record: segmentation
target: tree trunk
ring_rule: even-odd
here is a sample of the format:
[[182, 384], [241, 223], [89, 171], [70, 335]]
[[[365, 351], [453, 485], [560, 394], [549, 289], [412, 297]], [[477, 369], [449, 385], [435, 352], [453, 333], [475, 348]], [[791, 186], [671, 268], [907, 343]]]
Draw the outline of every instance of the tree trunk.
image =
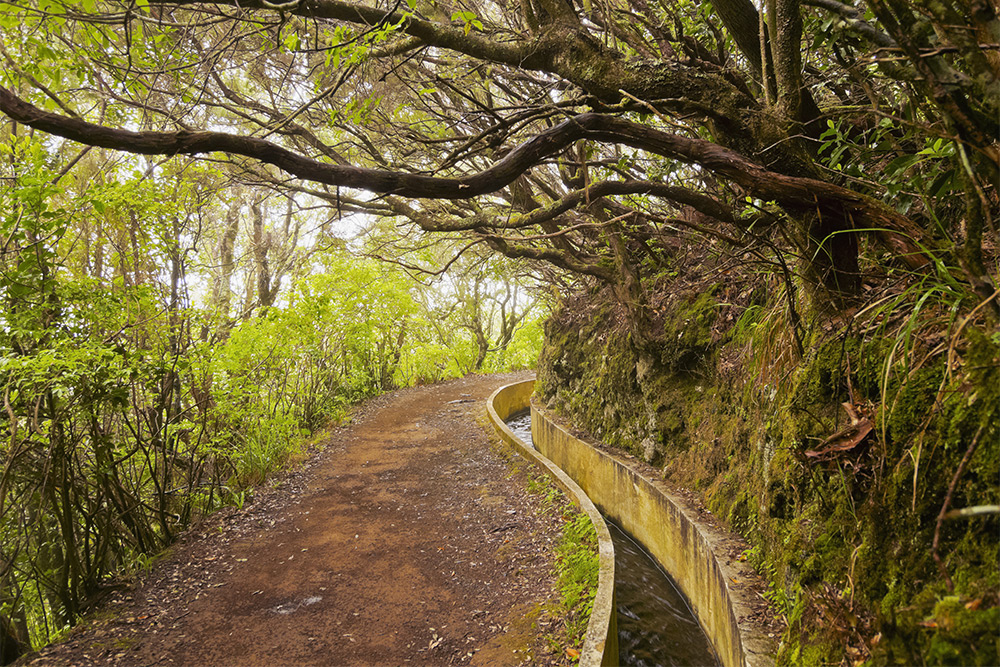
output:
[[13, 622], [0, 613], [0, 665], [6, 665], [11, 664], [30, 649], [20, 636]]
[[216, 259], [219, 271], [212, 277], [212, 287], [211, 302], [221, 320], [228, 319], [232, 299], [231, 288], [231, 281], [234, 268], [234, 248], [239, 229], [240, 207], [238, 202], [234, 202], [229, 209], [226, 216], [225, 225], [216, 248]]
[[261, 308], [258, 315], [264, 315], [273, 303], [277, 291], [272, 288], [272, 276], [268, 254], [271, 247], [271, 241], [270, 234], [264, 230], [264, 222], [262, 206], [264, 201], [258, 197], [251, 205], [253, 230], [253, 250], [256, 268], [257, 288], [257, 300]]

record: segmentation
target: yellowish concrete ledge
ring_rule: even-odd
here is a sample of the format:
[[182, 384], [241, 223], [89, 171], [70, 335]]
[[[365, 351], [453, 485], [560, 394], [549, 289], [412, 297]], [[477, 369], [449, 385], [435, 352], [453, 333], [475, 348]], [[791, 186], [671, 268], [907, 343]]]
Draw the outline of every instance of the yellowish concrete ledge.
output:
[[551, 477], [567, 496], [589, 516], [597, 534], [599, 551], [599, 575], [598, 586], [579, 661], [581, 667], [606, 667], [618, 664], [617, 615], [614, 597], [614, 549], [610, 534], [604, 521], [596, 506], [576, 482], [555, 464], [539, 452], [529, 447], [513, 434], [504, 421], [512, 415], [528, 407], [534, 384], [534, 379], [502, 387], [492, 394], [487, 403], [488, 414], [501, 438], [525, 458], [533, 462]]
[[724, 667], [772, 667], [776, 647], [764, 628], [747, 621], [759, 607], [754, 589], [745, 583], [755, 576], [751, 568], [735, 559], [741, 545], [735, 537], [699, 517], [697, 510], [670, 490], [659, 480], [643, 474], [637, 462], [611, 452], [598, 449], [575, 437], [556, 423], [537, 406], [532, 405], [532, 434], [535, 445], [541, 453], [576, 481], [586, 494], [606, 516], [615, 521], [639, 541], [673, 578], [688, 599]]

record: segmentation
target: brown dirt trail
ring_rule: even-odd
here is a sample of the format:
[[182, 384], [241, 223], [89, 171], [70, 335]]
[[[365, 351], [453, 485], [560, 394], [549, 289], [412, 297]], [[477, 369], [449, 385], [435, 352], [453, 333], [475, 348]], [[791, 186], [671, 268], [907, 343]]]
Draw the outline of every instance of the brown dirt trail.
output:
[[524, 621], [546, 625], [539, 606], [552, 596], [551, 549], [560, 524], [553, 515], [537, 512], [538, 500], [525, 493], [523, 478], [512, 477], [505, 461], [476, 421], [491, 390], [523, 376], [472, 376], [447, 383], [404, 390], [367, 402], [349, 426], [331, 431], [324, 450], [244, 509], [224, 511], [186, 534], [136, 589], [119, 593], [65, 642], [28, 657], [30, 664], [211, 665], [288, 665], [515, 664], [542, 661], [539, 632]]

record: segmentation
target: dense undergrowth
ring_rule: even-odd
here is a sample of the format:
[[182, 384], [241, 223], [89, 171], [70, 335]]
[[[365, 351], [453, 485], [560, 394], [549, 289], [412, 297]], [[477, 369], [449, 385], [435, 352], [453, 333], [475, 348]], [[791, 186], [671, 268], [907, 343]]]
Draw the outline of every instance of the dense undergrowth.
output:
[[888, 281], [847, 314], [828, 315], [815, 308], [795, 333], [779, 278], [716, 272], [713, 283], [688, 277], [683, 268], [649, 282], [653, 330], [644, 329], [639, 341], [629, 326], [630, 314], [608, 288], [584, 291], [565, 301], [548, 325], [537, 387], [547, 403], [596, 435], [661, 467], [666, 480], [698, 491], [707, 506], [753, 545], [746, 556], [769, 580], [768, 600], [787, 624], [778, 652], [778, 664], [998, 665], [998, 575], [1000, 447], [1000, 334], [977, 315], [975, 300], [948, 281], [909, 275]]
[[[222, 229], [180, 227], [176, 217], [206, 202], [157, 202], [157, 183], [140, 178], [125, 195], [121, 184], [91, 190], [84, 203], [50, 184], [51, 175], [42, 164], [0, 190], [6, 216], [0, 218], [5, 244], [0, 264], [0, 502], [0, 663], [57, 638], [115, 587], [142, 568], [192, 522], [226, 504], [244, 504], [252, 488], [299, 454], [307, 435], [348, 417], [350, 407], [369, 396], [398, 387], [442, 380], [476, 370], [488, 372], [528, 366], [537, 355], [541, 328], [511, 294], [515, 280], [500, 287], [509, 335], [496, 344], [489, 298], [498, 281], [479, 276], [475, 294], [467, 297], [418, 282], [399, 266], [353, 256], [334, 240], [308, 258], [315, 272], [291, 272], [282, 292], [265, 262], [237, 264], [232, 252], [246, 242]], [[195, 270], [198, 248], [223, 254], [209, 258]], [[240, 282], [245, 291], [243, 309], [234, 303]], [[230, 261], [229, 273], [220, 277], [217, 261]], [[79, 227], [104, 225], [96, 236]], [[238, 222], [239, 202], [234, 202], [231, 217]]]
[[979, 0], [743, 0], [496, 3], [491, 0], [134, 2], [122, 0], [25, 0], [0, 5], [0, 502], [0, 660], [61, 633], [112, 584], [199, 515], [240, 495], [290, 453], [295, 439], [374, 391], [471, 370], [526, 365], [539, 330], [528, 322], [524, 286], [540, 280], [562, 308], [550, 325], [539, 384], [551, 402], [589, 429], [657, 464], [671, 481], [689, 486], [754, 545], [748, 556], [770, 578], [772, 602], [789, 623], [779, 658], [783, 663], [997, 663], [998, 409], [1000, 157], [1000, 24], [996, 3]]
[[558, 633], [548, 637], [551, 651], [556, 654], [563, 654], [572, 659], [578, 658], [582, 649], [598, 586], [600, 563], [597, 535], [589, 516], [578, 507], [572, 504], [547, 475], [541, 474], [529, 478], [528, 489], [542, 499], [542, 510], [546, 512], [557, 512], [564, 524], [555, 548], [554, 571], [558, 596], [558, 605], [553, 614], [564, 621]]

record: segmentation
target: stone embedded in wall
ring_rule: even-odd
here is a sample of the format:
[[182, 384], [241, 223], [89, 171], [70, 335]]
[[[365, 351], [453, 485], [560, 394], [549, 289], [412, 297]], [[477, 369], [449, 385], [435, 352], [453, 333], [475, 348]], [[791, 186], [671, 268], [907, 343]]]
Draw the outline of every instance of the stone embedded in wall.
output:
[[662, 445], [651, 438], [648, 437], [643, 440], [641, 444], [644, 460], [652, 465], [656, 465], [662, 461], [664, 453]]
[[641, 353], [635, 365], [636, 371], [636, 380], [641, 385], [646, 382], [656, 362], [652, 356], [647, 353]]

